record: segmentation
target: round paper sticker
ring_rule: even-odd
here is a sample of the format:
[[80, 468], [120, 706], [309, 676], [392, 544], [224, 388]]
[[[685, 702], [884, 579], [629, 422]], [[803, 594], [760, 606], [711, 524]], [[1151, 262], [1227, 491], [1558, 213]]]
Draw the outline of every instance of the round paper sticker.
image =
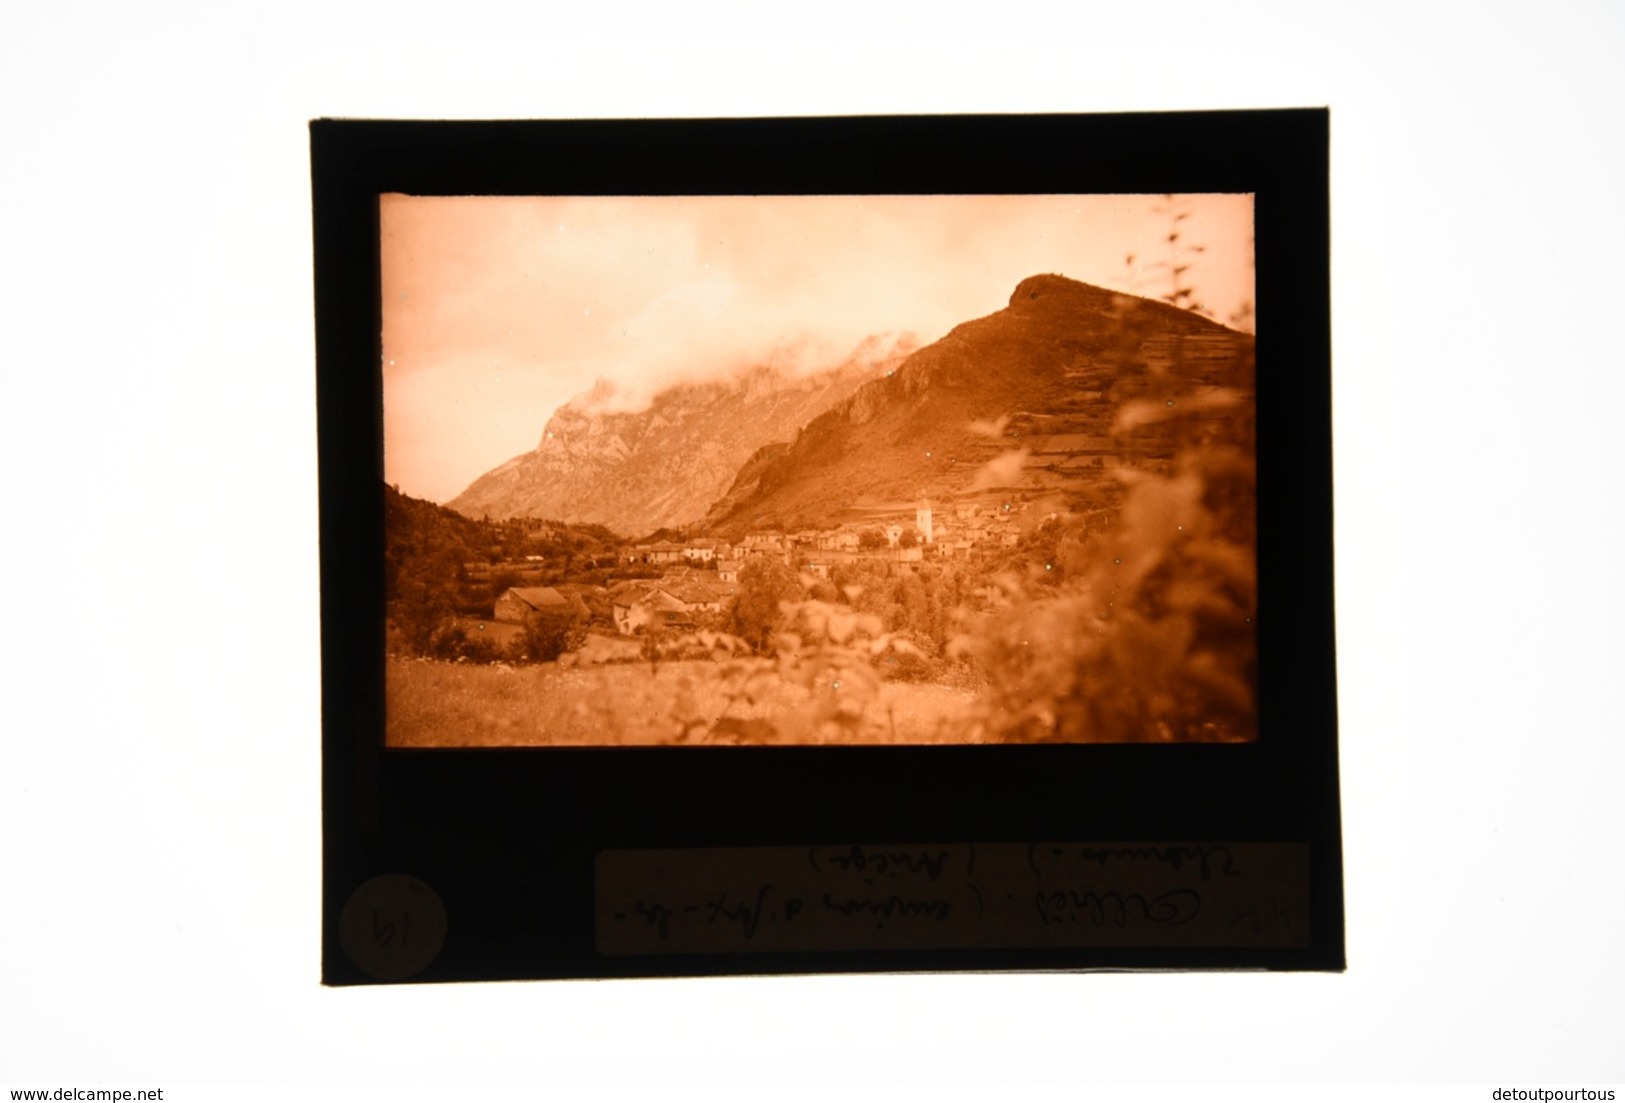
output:
[[422, 881], [406, 875], [392, 874], [372, 878], [354, 889], [340, 916], [340, 941], [346, 955], [355, 966], [376, 979], [389, 981], [406, 979], [422, 971], [436, 959], [444, 943], [447, 929], [446, 910], [437, 893]]

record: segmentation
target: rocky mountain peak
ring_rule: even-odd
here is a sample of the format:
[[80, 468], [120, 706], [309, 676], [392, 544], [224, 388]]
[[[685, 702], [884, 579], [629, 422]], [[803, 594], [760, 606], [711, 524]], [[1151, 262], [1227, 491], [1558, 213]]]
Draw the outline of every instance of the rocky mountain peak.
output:
[[1023, 279], [1012, 292], [1008, 305], [1012, 307], [1019, 307], [1040, 299], [1051, 299], [1061, 296], [1096, 298], [1113, 294], [1101, 288], [1055, 274], [1040, 274]]
[[997, 486], [1035, 495], [1057, 495], [1082, 508], [1109, 508], [1116, 499], [1118, 464], [1164, 464], [1172, 443], [1150, 431], [1131, 441], [1117, 439], [1119, 410], [1159, 387], [1183, 398], [1215, 406], [1225, 394], [1250, 404], [1251, 337], [1164, 303], [1048, 273], [1020, 280], [1003, 310], [962, 324], [807, 425], [786, 450], [758, 459], [706, 516], [716, 531], [741, 531], [760, 517], [791, 526], [900, 508], [923, 492], [943, 501], [967, 502]]
[[771, 365], [756, 365], [728, 377], [676, 384], [657, 393], [643, 409], [616, 410], [617, 391], [605, 380], [557, 409], [548, 420], [536, 448], [483, 475], [448, 504], [469, 517], [527, 516], [604, 524], [628, 536], [693, 523], [726, 491], [743, 464], [764, 445], [792, 440], [808, 421], [841, 401], [901, 359], [901, 353], [865, 348], [869, 353], [817, 373], [799, 374]]

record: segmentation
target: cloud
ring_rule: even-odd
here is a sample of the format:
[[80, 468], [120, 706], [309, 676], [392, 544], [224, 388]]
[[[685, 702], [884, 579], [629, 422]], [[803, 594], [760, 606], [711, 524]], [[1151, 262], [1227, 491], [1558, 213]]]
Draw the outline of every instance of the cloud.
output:
[[995, 439], [1002, 438], [1011, 419], [1010, 414], [1005, 414], [992, 421], [972, 420], [967, 425], [968, 431], [974, 435]]
[[[446, 468], [437, 484], [462, 484], [531, 446], [555, 408], [604, 379], [613, 386], [615, 408], [638, 408], [666, 386], [729, 376], [758, 363], [797, 373], [842, 363], [874, 335], [911, 333], [926, 344], [954, 326], [1001, 309], [1019, 280], [1042, 271], [1154, 296], [1155, 270], [1136, 273], [1123, 263], [1127, 254], [1153, 258], [1166, 235], [1166, 217], [1153, 211], [1161, 197], [995, 196], [831, 197], [385, 197], [381, 202], [386, 412], [386, 470]], [[1241, 195], [1194, 202], [1181, 234], [1206, 246], [1187, 276], [1217, 313], [1252, 298], [1251, 200]], [[395, 388], [413, 391], [414, 402], [387, 400]]]
[[1030, 450], [1023, 448], [1003, 453], [977, 470], [968, 490], [973, 493], [983, 490], [1019, 485], [1023, 468], [1030, 454]]

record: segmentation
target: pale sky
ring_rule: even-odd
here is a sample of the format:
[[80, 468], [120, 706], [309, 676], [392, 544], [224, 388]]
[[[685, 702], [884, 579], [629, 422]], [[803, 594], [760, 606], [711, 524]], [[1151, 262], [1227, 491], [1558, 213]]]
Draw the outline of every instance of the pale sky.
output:
[[[1252, 196], [1178, 196], [1128, 196], [583, 197], [383, 197], [381, 202], [385, 478], [409, 495], [445, 502], [496, 465], [534, 448], [553, 410], [604, 378], [616, 386], [620, 406], [633, 409], [670, 383], [726, 375], [764, 361], [806, 371], [842, 363], [866, 336], [911, 334], [924, 346], [959, 324], [1003, 309], [1018, 281], [1046, 272], [1156, 298], [1170, 290], [1169, 263], [1191, 266], [1183, 276], [1215, 319], [1228, 323], [1253, 297]], [[1177, 244], [1166, 240], [1179, 213]]]

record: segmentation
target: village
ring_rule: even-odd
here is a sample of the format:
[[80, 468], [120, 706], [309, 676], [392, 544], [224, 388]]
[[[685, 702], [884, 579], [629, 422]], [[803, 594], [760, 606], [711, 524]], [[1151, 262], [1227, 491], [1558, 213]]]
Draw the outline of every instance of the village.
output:
[[[826, 580], [843, 565], [882, 565], [888, 574], [912, 573], [931, 561], [966, 561], [1019, 543], [1025, 501], [958, 503], [939, 513], [924, 497], [915, 506], [912, 525], [896, 514], [821, 530], [750, 532], [736, 542], [709, 536], [622, 545], [615, 554], [618, 567], [647, 572], [649, 577], [619, 580], [604, 584], [566, 580], [549, 585], [510, 585], [495, 597], [490, 624], [480, 620], [465, 627], [499, 643], [507, 642], [538, 614], [565, 614], [586, 629], [580, 660], [596, 662], [635, 658], [642, 653], [642, 639], [652, 634], [682, 633], [719, 626], [740, 590], [740, 574], [752, 563], [776, 563], [810, 579]], [[543, 557], [532, 556], [525, 562], [483, 568], [537, 568]]]

